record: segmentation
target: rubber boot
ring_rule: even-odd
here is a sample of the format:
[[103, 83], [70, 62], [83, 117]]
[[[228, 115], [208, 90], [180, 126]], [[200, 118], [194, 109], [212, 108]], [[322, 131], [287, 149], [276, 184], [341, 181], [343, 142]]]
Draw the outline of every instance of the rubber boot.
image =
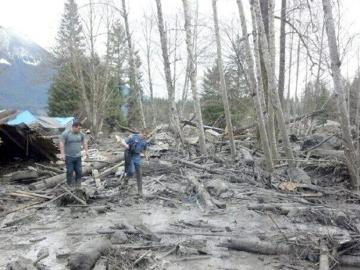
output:
[[125, 174], [125, 176], [124, 176], [122, 185], [121, 185], [123, 189], [126, 189], [128, 185], [129, 179], [130, 177], [129, 176]]
[[141, 196], [143, 195], [142, 188], [142, 181], [141, 168], [138, 168], [136, 171], [136, 179], [137, 183], [138, 195]]

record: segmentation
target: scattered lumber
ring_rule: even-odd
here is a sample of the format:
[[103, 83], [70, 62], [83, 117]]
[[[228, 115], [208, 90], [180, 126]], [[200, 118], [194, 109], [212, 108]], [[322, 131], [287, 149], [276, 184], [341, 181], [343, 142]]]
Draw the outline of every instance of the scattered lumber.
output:
[[9, 195], [14, 196], [26, 197], [35, 198], [49, 199], [49, 200], [53, 198], [53, 197], [45, 195], [35, 193], [31, 192], [21, 191], [20, 190], [15, 192], [9, 193]]
[[[33, 190], [45, 189], [53, 187], [60, 183], [65, 182], [66, 178], [66, 172], [62, 174], [58, 175], [42, 180], [30, 185], [29, 187], [32, 191]], [[87, 175], [91, 174], [92, 170], [95, 169], [100, 170], [110, 165], [106, 163], [97, 163], [99, 164], [95, 164], [94, 168], [88, 167], [86, 167], [83, 171], [83, 175]], [[122, 154], [121, 156], [117, 157], [112, 160], [111, 159], [111, 164], [120, 162], [124, 159]]]
[[100, 178], [100, 179], [105, 177], [116, 172], [118, 168], [124, 165], [124, 162], [123, 161], [111, 167], [104, 170], [103, 172], [99, 173], [98, 178]]
[[72, 192], [67, 188], [65, 186], [61, 186], [62, 189], [64, 190], [72, 197], [83, 205], [87, 206], [85, 205], [87, 205], [86, 201], [80, 198]]
[[147, 256], [153, 251], [149, 250], [144, 253], [137, 259], [135, 261], [133, 264], [133, 268], [134, 267], [139, 263]]
[[68, 260], [69, 264], [69, 268], [72, 270], [89, 270], [93, 269], [93, 268], [100, 256], [104, 254], [107, 250], [111, 248], [111, 244], [109, 240], [104, 239], [100, 238], [101, 239], [95, 239], [91, 241], [81, 244], [77, 250], [71, 255]]

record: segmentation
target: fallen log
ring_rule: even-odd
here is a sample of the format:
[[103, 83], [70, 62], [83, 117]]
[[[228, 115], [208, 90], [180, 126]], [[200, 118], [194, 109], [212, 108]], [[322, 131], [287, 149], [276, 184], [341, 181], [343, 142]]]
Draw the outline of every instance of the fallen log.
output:
[[53, 167], [44, 165], [39, 163], [35, 163], [35, 165], [42, 169], [50, 171], [55, 173], [60, 174], [64, 173], [64, 171], [60, 169]]
[[354, 267], [360, 267], [360, 258], [359, 256], [343, 255], [338, 259], [339, 264], [343, 266]]
[[[218, 131], [216, 132], [221, 132], [221, 133], [225, 131], [224, 129], [210, 126], [204, 125], [203, 126], [204, 130], [210, 129], [211, 130]], [[187, 125], [195, 127], [197, 127], [197, 124], [191, 121], [187, 120], [182, 120], [181, 123], [185, 125], [183, 126]]]
[[25, 196], [36, 198], [49, 199], [49, 200], [53, 198], [53, 197], [45, 195], [30, 192], [22, 191], [18, 190], [20, 191], [18, 191], [11, 193], [10, 194], [10, 195], [14, 194], [14, 196], [19, 195], [19, 196], [23, 195], [27, 195]]
[[137, 133], [137, 131], [128, 127], [123, 126], [119, 125], [117, 126], [122, 130], [129, 131], [127, 132], [133, 133]]
[[329, 270], [329, 251], [327, 245], [325, 241], [321, 240], [320, 245], [320, 251], [319, 266], [319, 270]]
[[205, 166], [200, 165], [196, 163], [181, 159], [176, 159], [177, 162], [178, 160], [178, 162], [190, 167], [192, 167], [202, 170], [207, 171], [211, 173], [218, 174], [222, 174], [223, 172], [219, 170], [212, 169]]
[[336, 161], [345, 162], [345, 158], [344, 151], [342, 150], [333, 150], [317, 149], [313, 149], [315, 150], [311, 150], [311, 156], [315, 156], [320, 158], [332, 161]]
[[39, 176], [38, 172], [33, 170], [25, 170], [23, 171], [17, 171], [9, 175], [5, 176], [5, 179], [9, 181], [14, 182], [25, 180], [34, 179], [38, 178]]
[[94, 239], [94, 240], [84, 243], [77, 249], [75, 253], [70, 256], [68, 260], [69, 264], [69, 268], [72, 270], [89, 270], [93, 269], [93, 268], [100, 256], [104, 254], [107, 250], [111, 248], [111, 244], [109, 240], [101, 239]]
[[[44, 189], [53, 187], [60, 183], [65, 182], [66, 178], [66, 173], [62, 173], [64, 174], [57, 175], [37, 182], [30, 185], [29, 184], [29, 189], [32, 190]], [[86, 167], [83, 171], [83, 175], [87, 175], [91, 174], [92, 170], [95, 169], [102, 169], [110, 165], [106, 163], [98, 163], [93, 167]], [[111, 159], [111, 164], [121, 162], [124, 158], [122, 154], [121, 156], [117, 157], [112, 160]]]
[[117, 164], [109, 168], [108, 168], [102, 172], [100, 174], [99, 172], [98, 178], [100, 178], [100, 179], [109, 175], [116, 172], [118, 168], [124, 165], [124, 162], [121, 162]]
[[[314, 257], [308, 255], [312, 254], [319, 258], [320, 262], [320, 266], [319, 270], [325, 270], [329, 269], [329, 258], [326, 254], [328, 253], [328, 248], [324, 246], [326, 244], [322, 243], [319, 251], [319, 247], [307, 247], [306, 251], [303, 247], [293, 244], [279, 243], [275, 243], [261, 240], [256, 238], [242, 238], [240, 239], [230, 239], [226, 242], [219, 244], [220, 247], [225, 247], [229, 249], [248, 252], [257, 254], [268, 255], [284, 255], [295, 254], [303, 259], [309, 260]], [[338, 263], [343, 266], [360, 267], [360, 256], [343, 255], [338, 258]], [[296, 252], [301, 250], [303, 252]]]
[[[292, 123], [306, 118], [313, 117], [324, 112], [325, 110], [323, 109], [321, 109], [310, 113], [308, 113], [295, 117], [292, 118], [286, 121], [286, 124]], [[257, 127], [257, 123], [255, 123], [242, 128], [235, 128], [234, 133], [234, 134], [238, 134], [253, 128]]]
[[229, 249], [248, 252], [257, 254], [270, 255], [287, 255], [291, 253], [292, 249], [290, 245], [282, 243], [273, 243], [265, 241], [255, 238], [245, 238], [241, 239], [231, 239], [224, 243], [220, 244], [221, 247], [226, 247]]

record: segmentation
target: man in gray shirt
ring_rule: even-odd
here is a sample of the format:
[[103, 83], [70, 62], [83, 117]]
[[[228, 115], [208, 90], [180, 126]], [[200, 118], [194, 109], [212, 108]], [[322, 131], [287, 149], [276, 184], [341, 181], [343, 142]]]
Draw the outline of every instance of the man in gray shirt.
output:
[[[60, 145], [61, 159], [64, 160], [66, 165], [67, 183], [70, 186], [80, 186], [81, 184], [82, 171], [81, 150], [82, 145], [85, 152], [86, 158], [88, 155], [88, 147], [86, 139], [85, 134], [81, 132], [81, 124], [78, 120], [74, 120], [71, 130], [67, 130], [63, 132], [60, 138]], [[74, 170], [75, 172], [75, 182], [74, 179]]]

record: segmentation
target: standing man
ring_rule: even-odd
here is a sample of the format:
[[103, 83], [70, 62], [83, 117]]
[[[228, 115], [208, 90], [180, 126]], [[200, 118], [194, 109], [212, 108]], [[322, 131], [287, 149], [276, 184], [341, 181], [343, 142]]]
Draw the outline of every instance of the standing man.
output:
[[[78, 120], [74, 120], [72, 126], [71, 130], [67, 130], [63, 132], [60, 138], [60, 145], [61, 159], [65, 161], [66, 166], [66, 170], [67, 184], [72, 187], [80, 187], [81, 185], [82, 170], [81, 149], [82, 146], [85, 152], [85, 156], [88, 157], [88, 147], [86, 139], [85, 134], [81, 132], [81, 124]], [[75, 181], [74, 178], [74, 170], [75, 172]]]
[[126, 186], [128, 183], [128, 179], [134, 175], [134, 173], [136, 174], [137, 186], [139, 196], [143, 196], [142, 189], [142, 174], [141, 169], [142, 161], [141, 154], [143, 151], [146, 157], [147, 142], [146, 139], [146, 131], [142, 129], [139, 133], [135, 133], [129, 138], [125, 141], [120, 142], [126, 149], [124, 154], [125, 156], [125, 171], [126, 175], [124, 179], [124, 185]]

